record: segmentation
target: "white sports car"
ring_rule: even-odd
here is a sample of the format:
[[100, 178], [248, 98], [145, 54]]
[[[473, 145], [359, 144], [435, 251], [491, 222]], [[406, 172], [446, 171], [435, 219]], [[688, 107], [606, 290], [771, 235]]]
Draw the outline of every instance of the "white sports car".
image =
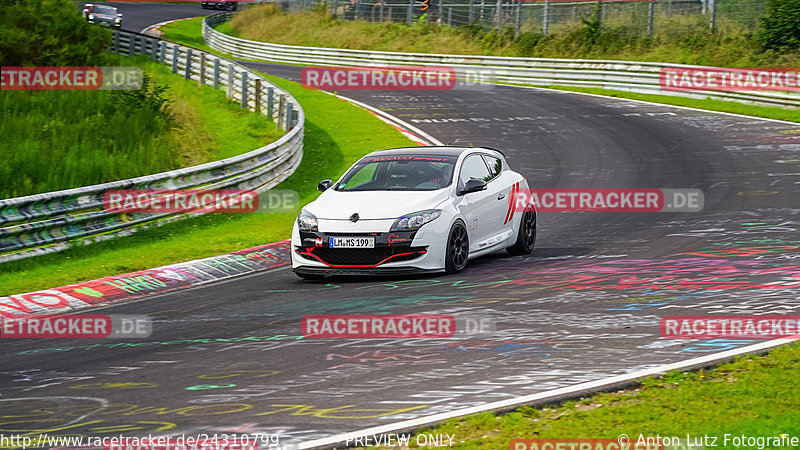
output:
[[511, 254], [527, 254], [533, 250], [536, 234], [536, 211], [532, 204], [515, 205], [516, 193], [529, 188], [525, 178], [509, 168], [503, 154], [493, 149], [440, 146], [400, 148], [372, 152], [357, 162], [335, 183], [328, 179], [319, 183], [320, 196], [302, 209], [294, 225], [292, 235], [292, 268], [300, 278], [317, 279], [333, 274], [396, 274], [432, 271], [461, 272], [469, 259], [502, 249]]

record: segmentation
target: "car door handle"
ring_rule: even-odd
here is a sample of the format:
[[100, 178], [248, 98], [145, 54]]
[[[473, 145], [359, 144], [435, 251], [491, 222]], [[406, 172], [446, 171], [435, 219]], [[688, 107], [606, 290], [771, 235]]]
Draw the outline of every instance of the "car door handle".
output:
[[500, 192], [497, 197], [498, 200], [501, 200], [505, 198], [505, 194], [501, 192]]

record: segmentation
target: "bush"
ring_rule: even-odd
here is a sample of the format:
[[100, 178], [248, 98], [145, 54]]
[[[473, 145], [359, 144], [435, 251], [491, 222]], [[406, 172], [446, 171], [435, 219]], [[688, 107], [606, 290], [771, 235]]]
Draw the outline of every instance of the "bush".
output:
[[68, 0], [0, 0], [0, 65], [7, 66], [46, 66], [65, 65], [86, 66], [101, 65], [105, 59], [102, 53], [111, 41], [111, 34], [109, 30], [87, 23], [74, 3]]
[[791, 50], [800, 48], [800, 1], [796, 0], [768, 0], [767, 7], [767, 16], [761, 19], [761, 28], [759, 34], [761, 44], [764, 49], [781, 50]]
[[168, 121], [172, 119], [168, 110], [168, 104], [169, 100], [163, 95], [168, 87], [159, 85], [153, 82], [147, 74], [143, 74], [142, 85], [140, 89], [136, 90], [121, 90], [112, 92], [112, 100], [116, 106], [129, 110], [130, 113], [135, 113], [142, 110], [153, 116], [159, 117]]

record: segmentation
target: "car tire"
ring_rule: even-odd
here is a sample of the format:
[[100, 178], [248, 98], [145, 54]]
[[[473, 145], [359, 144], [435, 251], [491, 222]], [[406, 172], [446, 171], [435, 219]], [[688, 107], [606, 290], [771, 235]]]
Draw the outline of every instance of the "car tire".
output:
[[521, 255], [530, 254], [534, 248], [536, 237], [536, 230], [537, 220], [535, 212], [531, 211], [525, 211], [522, 216], [520, 225], [520, 229], [515, 243], [506, 249], [507, 253], [510, 255]]
[[467, 264], [469, 252], [469, 241], [467, 231], [465, 226], [462, 221], [457, 221], [452, 227], [448, 235], [445, 253], [445, 272], [452, 274], [461, 272]]
[[325, 275], [319, 274], [314, 274], [295, 272], [295, 274], [299, 277], [303, 279], [308, 280], [318, 281], [323, 279]]

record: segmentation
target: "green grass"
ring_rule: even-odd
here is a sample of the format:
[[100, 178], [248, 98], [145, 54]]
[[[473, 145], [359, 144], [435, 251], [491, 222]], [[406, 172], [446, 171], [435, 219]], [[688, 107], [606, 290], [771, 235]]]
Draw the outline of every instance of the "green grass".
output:
[[[159, 28], [162, 33], [162, 38], [170, 41], [179, 43], [209, 52], [214, 51], [207, 45], [200, 32], [202, 26], [202, 22], [206, 17], [197, 17], [195, 18], [181, 20], [165, 25]], [[230, 22], [225, 22], [224, 25]]]
[[448, 27], [431, 24], [373, 23], [335, 19], [321, 12], [283, 13], [272, 5], [259, 5], [237, 14], [229, 25], [221, 24], [217, 30], [243, 38], [280, 44], [387, 51], [563, 58], [604, 59], [665, 62], [733, 67], [796, 67], [800, 61], [800, 51], [763, 51], [754, 31], [721, 15], [718, 20], [719, 26], [715, 33], [708, 30], [708, 16], [694, 15], [657, 16], [654, 36], [648, 36], [639, 25], [621, 15], [612, 15], [597, 32], [593, 33], [578, 21], [568, 24], [554, 23], [548, 36], [541, 35], [537, 24], [524, 23], [520, 35], [511, 28], [486, 31], [477, 26]]
[[163, 94], [167, 101], [163, 109], [170, 115], [171, 120], [133, 102], [123, 92], [107, 91], [3, 91], [0, 95], [0, 107], [5, 112], [0, 127], [4, 142], [0, 154], [0, 198], [9, 198], [118, 180], [176, 169], [237, 155], [274, 141], [282, 134], [271, 122], [256, 114], [240, 108], [226, 99], [224, 93], [208, 87], [198, 88], [197, 83], [185, 80], [162, 65], [151, 63], [144, 57], [130, 58], [119, 57], [118, 63], [139, 66], [155, 85], [170, 86]]
[[[211, 256], [289, 238], [292, 224], [297, 214], [259, 214], [211, 214], [141, 231], [131, 236], [85, 246], [77, 246], [63, 252], [1, 264], [0, 269], [0, 296], [59, 286], [85, 280]], [[296, 83], [265, 75], [268, 79], [289, 92], [300, 102], [306, 113], [306, 132], [304, 142], [304, 157], [299, 169], [276, 189], [292, 189], [299, 192], [302, 205], [317, 197], [316, 185], [321, 179], [338, 177], [348, 166], [366, 153], [386, 147], [415, 145], [396, 130], [366, 111], [336, 98], [318, 91], [306, 90]]]
[[754, 436], [800, 435], [800, 399], [796, 383], [800, 376], [800, 343], [789, 346], [780, 347], [763, 356], [743, 356], [710, 370], [684, 373], [672, 372], [658, 379], [648, 377], [637, 388], [610, 393], [601, 393], [561, 404], [536, 407], [523, 407], [507, 414], [497, 415], [488, 412], [450, 420], [419, 433], [455, 435], [456, 449], [506, 449], [512, 439], [616, 438], [621, 434], [627, 434], [634, 443], [639, 436], [680, 436], [685, 444], [685, 436], [719, 436], [715, 448], [734, 448], [730, 443], [723, 445], [724, 434]]

